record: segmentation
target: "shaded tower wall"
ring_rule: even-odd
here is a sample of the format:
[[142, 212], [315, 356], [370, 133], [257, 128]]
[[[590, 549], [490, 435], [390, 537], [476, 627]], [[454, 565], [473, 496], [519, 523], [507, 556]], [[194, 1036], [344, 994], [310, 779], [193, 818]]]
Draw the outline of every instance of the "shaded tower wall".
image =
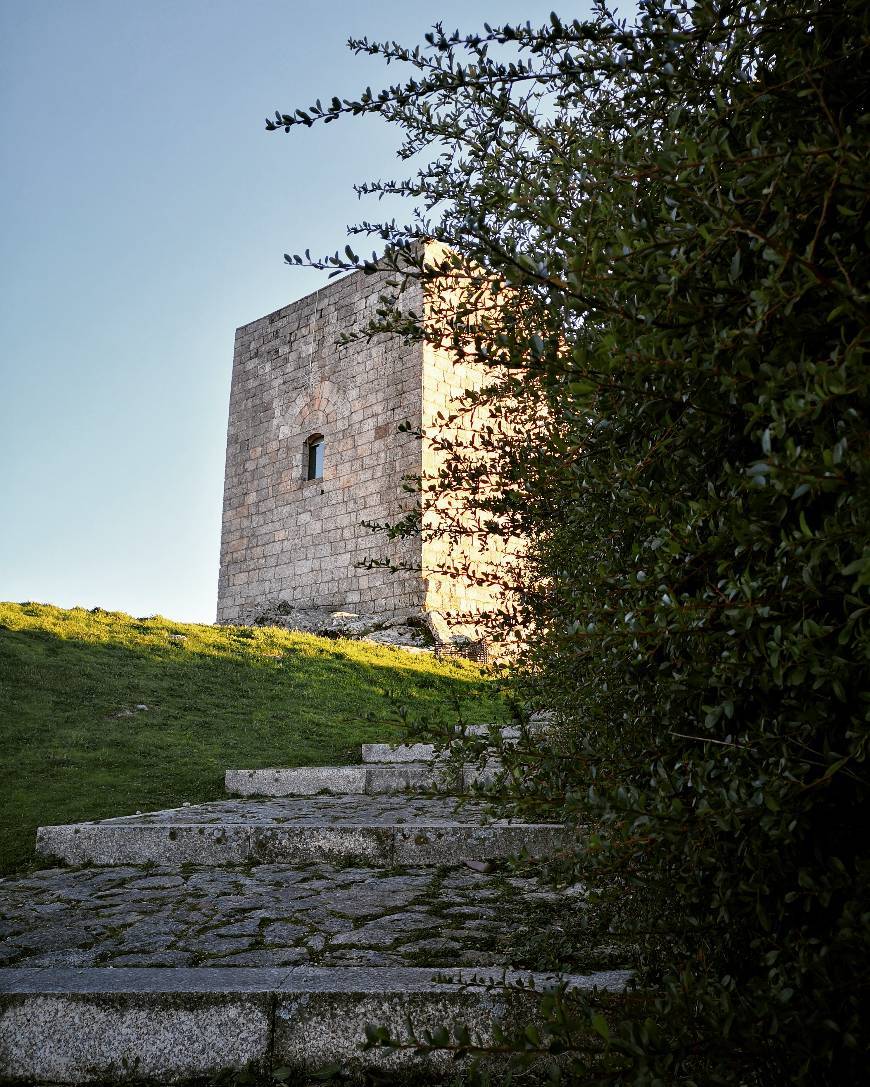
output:
[[[357, 567], [369, 558], [420, 563], [419, 539], [391, 541], [363, 526], [363, 521], [390, 522], [398, 520], [413, 501], [403, 487], [403, 477], [420, 473], [420, 442], [396, 428], [405, 420], [420, 425], [423, 348], [390, 336], [337, 348], [339, 333], [363, 327], [372, 317], [388, 273], [367, 276], [360, 272], [347, 276], [290, 305], [238, 329], [236, 335], [229, 417], [217, 621], [247, 623], [281, 600], [291, 605], [340, 608], [387, 617], [420, 610], [426, 594], [419, 574]], [[325, 438], [323, 479], [307, 480], [307, 438], [317, 434]], [[406, 292], [409, 306], [414, 306], [414, 287]]]

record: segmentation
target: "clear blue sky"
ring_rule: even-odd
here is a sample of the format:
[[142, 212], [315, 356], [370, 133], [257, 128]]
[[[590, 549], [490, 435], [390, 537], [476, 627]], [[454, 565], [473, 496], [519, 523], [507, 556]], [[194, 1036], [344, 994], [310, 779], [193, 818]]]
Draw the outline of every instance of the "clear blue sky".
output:
[[[334, 94], [349, 95], [396, 78], [396, 70], [350, 54], [343, 45], [352, 34], [417, 43], [435, 20], [472, 31], [487, 21], [546, 21], [553, 0], [334, 1], [328, 4], [264, 0], [0, 0], [0, 198], [3, 220], [0, 245], [0, 599], [41, 601], [212, 622], [215, 610], [226, 424], [234, 328], [313, 290], [324, 276], [284, 266], [283, 251], [328, 251], [344, 245], [346, 223], [377, 216], [376, 205], [360, 206], [352, 190], [353, 181], [404, 171], [394, 161], [397, 133], [372, 120], [267, 135], [262, 118]], [[564, 18], [586, 13], [583, 3], [559, 9]]]

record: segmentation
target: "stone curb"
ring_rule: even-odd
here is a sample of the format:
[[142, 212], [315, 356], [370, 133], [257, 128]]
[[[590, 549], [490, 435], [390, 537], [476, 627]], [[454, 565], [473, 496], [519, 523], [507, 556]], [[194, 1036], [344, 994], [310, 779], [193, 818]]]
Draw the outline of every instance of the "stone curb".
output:
[[534, 1017], [539, 992], [561, 984], [569, 991], [623, 990], [631, 974], [623, 970], [568, 977], [488, 969], [443, 971], [415, 968], [326, 968], [298, 967], [286, 969], [0, 969], [0, 1074], [7, 1083], [174, 1083], [196, 1076], [210, 1076], [251, 1068], [265, 1074], [283, 1066], [309, 1072], [334, 1062], [358, 1076], [374, 1068], [410, 1083], [424, 1081], [456, 1065], [447, 1055], [422, 1058], [411, 1051], [361, 1050], [366, 1024], [410, 1024], [415, 1031], [462, 1024], [482, 1043], [492, 1039], [495, 1024], [508, 1028]]
[[37, 831], [36, 853], [74, 864], [182, 864], [305, 863], [315, 861], [348, 861], [376, 866], [456, 864], [459, 860], [488, 860], [519, 855], [546, 855], [561, 847], [566, 835], [562, 827], [553, 824], [495, 823], [488, 825], [428, 825], [424, 822], [377, 826], [348, 825], [326, 826], [298, 826], [249, 823], [204, 824], [200, 823], [89, 823], [41, 827]]
[[439, 780], [436, 772], [427, 762], [398, 764], [326, 767], [267, 768], [252, 770], [226, 770], [225, 787], [229, 794], [245, 796], [296, 796], [313, 795], [323, 792], [342, 795], [362, 794], [400, 793], [412, 788], [433, 789]]
[[[438, 747], [440, 747], [440, 758], [443, 758], [449, 744], [438, 745], [428, 742], [408, 744], [395, 744], [379, 742], [361, 745], [363, 763], [406, 763], [431, 762], [438, 757]], [[514, 745], [521, 739], [521, 730], [514, 726], [469, 725], [454, 733], [452, 741], [461, 741], [464, 736], [478, 739], [488, 737], [494, 730], [499, 732], [504, 743]], [[534, 735], [540, 732], [540, 728], [531, 728], [530, 733]]]
[[392, 763], [423, 763], [432, 762], [436, 757], [436, 746], [431, 743], [401, 744], [377, 743], [368, 743], [361, 745], [363, 763], [387, 764]]
[[428, 763], [399, 762], [395, 763], [369, 763], [359, 766], [272, 768], [249, 770], [227, 770], [225, 774], [225, 789], [230, 795], [279, 797], [315, 795], [321, 793], [337, 795], [378, 795], [403, 793], [413, 789], [432, 790], [467, 790], [474, 784], [495, 780], [499, 767], [492, 764], [484, 768], [466, 766], [462, 768], [460, 782], [458, 769], [446, 764], [435, 766]]

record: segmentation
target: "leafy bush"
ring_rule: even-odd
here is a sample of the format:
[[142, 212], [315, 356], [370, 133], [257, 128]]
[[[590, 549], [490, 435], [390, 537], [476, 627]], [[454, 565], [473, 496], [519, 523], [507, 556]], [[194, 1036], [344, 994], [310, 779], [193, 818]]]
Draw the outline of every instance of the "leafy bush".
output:
[[[564, 875], [589, 880], [606, 911], [617, 912], [639, 949], [639, 999], [613, 1004], [609, 1025], [594, 1008], [586, 1024], [602, 1045], [594, 1061], [576, 1044], [575, 1081], [842, 1084], [859, 1080], [870, 1041], [863, 1009], [870, 969], [867, 746], [870, 552], [868, 474], [867, 116], [870, 16], [858, 0], [774, 2], [647, 3], [635, 28], [620, 24], [602, 8], [592, 21], [494, 28], [463, 38], [436, 28], [425, 51], [359, 41], [351, 46], [412, 66], [415, 77], [378, 94], [276, 117], [274, 129], [372, 111], [405, 129], [404, 155], [432, 152], [410, 181], [364, 184], [362, 192], [404, 194], [420, 209], [411, 225], [362, 224], [357, 231], [385, 239], [398, 278], [452, 279], [451, 308], [408, 318], [387, 297], [375, 326], [453, 345], [492, 368], [492, 383], [466, 406], [501, 424], [480, 429], [476, 450], [451, 448], [443, 479], [464, 480], [474, 514], [491, 530], [530, 539], [527, 565], [513, 574], [505, 620], [528, 631], [521, 671], [533, 699], [558, 711], [557, 741], [526, 759], [514, 800], [523, 808], [546, 809], [578, 827], [577, 852], [564, 860]], [[416, 242], [443, 241], [451, 250], [433, 263]], [[373, 266], [349, 252], [319, 267]], [[549, 1045], [572, 1051], [570, 1031], [556, 1025]]]

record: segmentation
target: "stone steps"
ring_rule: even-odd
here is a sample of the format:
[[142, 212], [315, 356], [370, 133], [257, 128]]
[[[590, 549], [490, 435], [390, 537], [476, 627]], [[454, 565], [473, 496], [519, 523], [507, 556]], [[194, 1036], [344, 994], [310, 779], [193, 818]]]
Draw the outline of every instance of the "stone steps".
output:
[[[531, 879], [486, 863], [519, 855], [546, 856], [570, 843], [564, 827], [492, 818], [483, 802], [449, 796], [499, 772], [499, 765], [461, 766], [439, 744], [367, 744], [361, 766], [227, 770], [226, 786], [238, 799], [37, 830], [37, 852], [76, 867], [39, 871], [0, 884], [0, 1082], [21, 1084], [174, 1083], [250, 1071], [265, 1076], [286, 1067], [304, 1078], [331, 1065], [355, 1083], [386, 1074], [396, 1083], [452, 1082], [464, 1066], [441, 1054], [362, 1048], [367, 1023], [389, 1026], [395, 1034], [466, 1026], [478, 1042], [492, 1041], [499, 1030], [535, 1021], [540, 988], [559, 983], [569, 992], [622, 991], [629, 977], [617, 947], [571, 953], [575, 972], [562, 978], [515, 969], [540, 963], [540, 943], [559, 948], [562, 897]], [[491, 726], [475, 726], [464, 735], [489, 737]], [[502, 729], [503, 740], [515, 742], [517, 730]]]
[[463, 1025], [482, 1043], [493, 1039], [495, 1026], [509, 1028], [535, 1016], [536, 992], [563, 980], [570, 991], [621, 990], [628, 979], [624, 971], [556, 979], [549, 975], [479, 970], [455, 971], [451, 976], [431, 969], [332, 969], [293, 967], [285, 969], [11, 969], [0, 970], [0, 1067], [5, 1081], [73, 1084], [158, 1082], [162, 1084], [252, 1070], [264, 1076], [283, 1067], [305, 1075], [335, 1064], [355, 1079], [374, 1071], [414, 1084], [452, 1078], [457, 1064], [448, 1056], [421, 1057], [412, 1051], [363, 1050], [366, 1024], [393, 1024], [396, 1035]]
[[37, 853], [73, 864], [179, 864], [304, 863], [323, 860], [390, 866], [398, 864], [455, 864], [459, 860], [483, 861], [521, 854], [546, 855], [558, 850], [566, 839], [559, 825], [518, 823], [488, 818], [484, 805], [471, 801], [459, 805], [450, 797], [415, 798], [392, 796], [316, 796], [307, 798], [278, 798], [256, 801], [232, 800], [78, 824], [40, 827], [37, 833]]
[[427, 791], [467, 792], [473, 785], [494, 780], [500, 766], [493, 761], [483, 768], [471, 765], [459, 767], [450, 763], [410, 762], [375, 763], [370, 762], [359, 765], [332, 767], [304, 767], [245, 770], [227, 770], [225, 776], [225, 789], [229, 795], [274, 797], [318, 795], [322, 793], [336, 795], [375, 795], [407, 793], [412, 790]]

